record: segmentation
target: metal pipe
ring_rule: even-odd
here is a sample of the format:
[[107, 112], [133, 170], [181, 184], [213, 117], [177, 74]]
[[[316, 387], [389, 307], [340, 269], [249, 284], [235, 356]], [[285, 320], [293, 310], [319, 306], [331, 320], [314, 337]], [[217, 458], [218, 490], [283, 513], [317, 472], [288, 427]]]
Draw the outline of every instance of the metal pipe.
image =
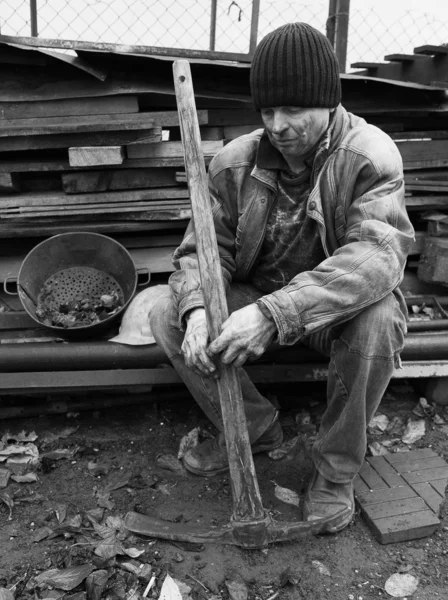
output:
[[215, 51], [216, 35], [217, 12], [217, 0], [211, 0], [211, 17], [210, 32], [210, 36], [209, 51]]
[[346, 63], [348, 39], [349, 18], [350, 0], [338, 0], [335, 28], [335, 52], [338, 59], [341, 74], [346, 72]]
[[151, 368], [160, 363], [169, 362], [162, 351], [156, 344], [140, 346], [129, 346], [111, 342], [92, 341], [84, 342], [56, 343], [52, 342], [13, 344], [0, 344], [0, 372], [76, 371], [85, 370], [128, 369]]
[[251, 27], [250, 31], [249, 50], [249, 55], [253, 54], [257, 45], [257, 41], [259, 21], [260, 4], [260, 0], [253, 0], [252, 4]]
[[37, 4], [37, 0], [30, 0], [30, 20], [31, 36], [34, 37], [38, 37], [38, 25]]
[[335, 47], [335, 24], [336, 16], [337, 0], [329, 0], [329, 12], [328, 17], [326, 23], [326, 35], [330, 42], [333, 48]]
[[[69, 371], [71, 372], [119, 369], [151, 369], [162, 363], [169, 364], [168, 359], [157, 345], [128, 346], [111, 342], [92, 341], [84, 342], [56, 343], [52, 342], [13, 344], [0, 344], [0, 370], [6, 373], [29, 372]], [[443, 331], [412, 333], [407, 336], [402, 354], [402, 360], [448, 360], [448, 331]], [[278, 364], [297, 364], [320, 360], [324, 363], [327, 359], [305, 346], [299, 346], [269, 353], [264, 359], [268, 358]]]
[[435, 319], [433, 320], [422, 320], [412, 321], [408, 323], [408, 332], [441, 331], [448, 330], [448, 319]]

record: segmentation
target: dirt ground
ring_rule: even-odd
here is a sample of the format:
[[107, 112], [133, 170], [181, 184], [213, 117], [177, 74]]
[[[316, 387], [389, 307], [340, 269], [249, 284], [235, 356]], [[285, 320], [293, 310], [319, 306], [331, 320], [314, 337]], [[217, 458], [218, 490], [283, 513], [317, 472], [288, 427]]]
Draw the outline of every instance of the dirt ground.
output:
[[[34, 470], [39, 480], [25, 484], [10, 480], [0, 493], [0, 600], [55, 598], [78, 600], [85, 598], [140, 599], [152, 575], [157, 576], [147, 598], [158, 598], [166, 572], [180, 583], [183, 598], [249, 600], [287, 599], [300, 600], [365, 600], [389, 597], [384, 588], [386, 580], [394, 573], [407, 573], [420, 579], [413, 600], [431, 600], [448, 597], [448, 519], [431, 537], [404, 543], [381, 545], [375, 539], [358, 511], [352, 524], [339, 534], [312, 537], [259, 550], [243, 550], [235, 546], [173, 543], [140, 537], [123, 530], [121, 518], [129, 511], [144, 513], [167, 522], [219, 525], [228, 522], [232, 507], [228, 476], [205, 479], [183, 473], [176, 460], [181, 438], [198, 425], [203, 436], [215, 433], [192, 400], [180, 390], [177, 399], [164, 400], [162, 391], [154, 396], [159, 401], [110, 409], [2, 421], [0, 433], [4, 443], [26, 444], [26, 436], [35, 431], [39, 458]], [[286, 440], [300, 434], [302, 440], [286, 458], [277, 461], [261, 454], [254, 459], [265, 508], [278, 519], [300, 519], [300, 508], [279, 500], [274, 494], [275, 483], [303, 495], [311, 465], [307, 450], [324, 408], [324, 389], [320, 383], [301, 387], [301, 398], [288, 388], [271, 390], [271, 398], [279, 407]], [[406, 383], [394, 383], [387, 391], [379, 412], [407, 420], [419, 399], [419, 392]], [[426, 435], [411, 447], [431, 447], [448, 460], [448, 426], [436, 425], [428, 417]], [[87, 569], [77, 586], [64, 589], [39, 576], [51, 570], [62, 570], [84, 565]], [[87, 584], [85, 573], [103, 573], [102, 585]], [[437, 413], [448, 422], [448, 410], [438, 406]], [[109, 534], [106, 553], [97, 549]]]

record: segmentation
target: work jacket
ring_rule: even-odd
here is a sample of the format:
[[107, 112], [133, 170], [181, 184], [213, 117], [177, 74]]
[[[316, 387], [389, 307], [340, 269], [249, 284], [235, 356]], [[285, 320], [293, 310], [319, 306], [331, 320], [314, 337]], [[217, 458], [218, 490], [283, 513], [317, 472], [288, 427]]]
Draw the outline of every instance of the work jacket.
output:
[[[278, 342], [282, 345], [289, 345], [322, 328], [347, 320], [364, 308], [380, 300], [396, 290], [402, 280], [407, 252], [415, 235], [405, 207], [402, 159], [395, 144], [387, 134], [347, 111], [340, 104], [333, 114], [331, 122], [317, 149], [312, 168], [310, 194], [307, 201], [307, 215], [316, 221], [326, 257], [314, 270], [299, 273], [284, 287], [263, 297], [263, 301], [272, 314], [278, 330]], [[251, 134], [241, 136], [227, 145], [214, 157], [209, 166], [209, 190], [223, 276], [226, 282], [247, 280], [262, 245], [271, 208], [276, 201], [278, 170], [257, 167], [257, 152], [264, 130], [258, 130]], [[174, 253], [174, 264], [177, 270], [171, 275], [169, 282], [178, 303], [180, 326], [185, 314], [193, 308], [204, 306], [199, 274], [194, 229], [191, 222], [180, 246]]]

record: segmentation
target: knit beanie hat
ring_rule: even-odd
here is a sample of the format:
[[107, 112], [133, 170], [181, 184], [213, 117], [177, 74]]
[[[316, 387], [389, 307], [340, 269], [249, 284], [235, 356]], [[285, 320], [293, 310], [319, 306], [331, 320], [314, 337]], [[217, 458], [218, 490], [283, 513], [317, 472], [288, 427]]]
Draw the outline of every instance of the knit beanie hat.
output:
[[260, 42], [255, 51], [251, 66], [250, 83], [253, 101], [256, 109], [280, 106], [293, 106], [319, 108], [334, 108], [341, 102], [341, 90], [338, 61], [330, 43], [325, 35], [306, 23], [289, 23], [267, 34]]

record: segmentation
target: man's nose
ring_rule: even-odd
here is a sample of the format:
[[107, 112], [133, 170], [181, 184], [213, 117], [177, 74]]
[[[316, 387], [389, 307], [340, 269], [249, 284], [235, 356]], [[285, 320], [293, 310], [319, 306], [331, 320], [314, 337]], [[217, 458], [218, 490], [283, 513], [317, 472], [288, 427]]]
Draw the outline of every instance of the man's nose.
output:
[[273, 127], [272, 129], [273, 133], [278, 134], [282, 133], [286, 130], [288, 126], [285, 117], [283, 113], [279, 111], [274, 113], [273, 123]]

